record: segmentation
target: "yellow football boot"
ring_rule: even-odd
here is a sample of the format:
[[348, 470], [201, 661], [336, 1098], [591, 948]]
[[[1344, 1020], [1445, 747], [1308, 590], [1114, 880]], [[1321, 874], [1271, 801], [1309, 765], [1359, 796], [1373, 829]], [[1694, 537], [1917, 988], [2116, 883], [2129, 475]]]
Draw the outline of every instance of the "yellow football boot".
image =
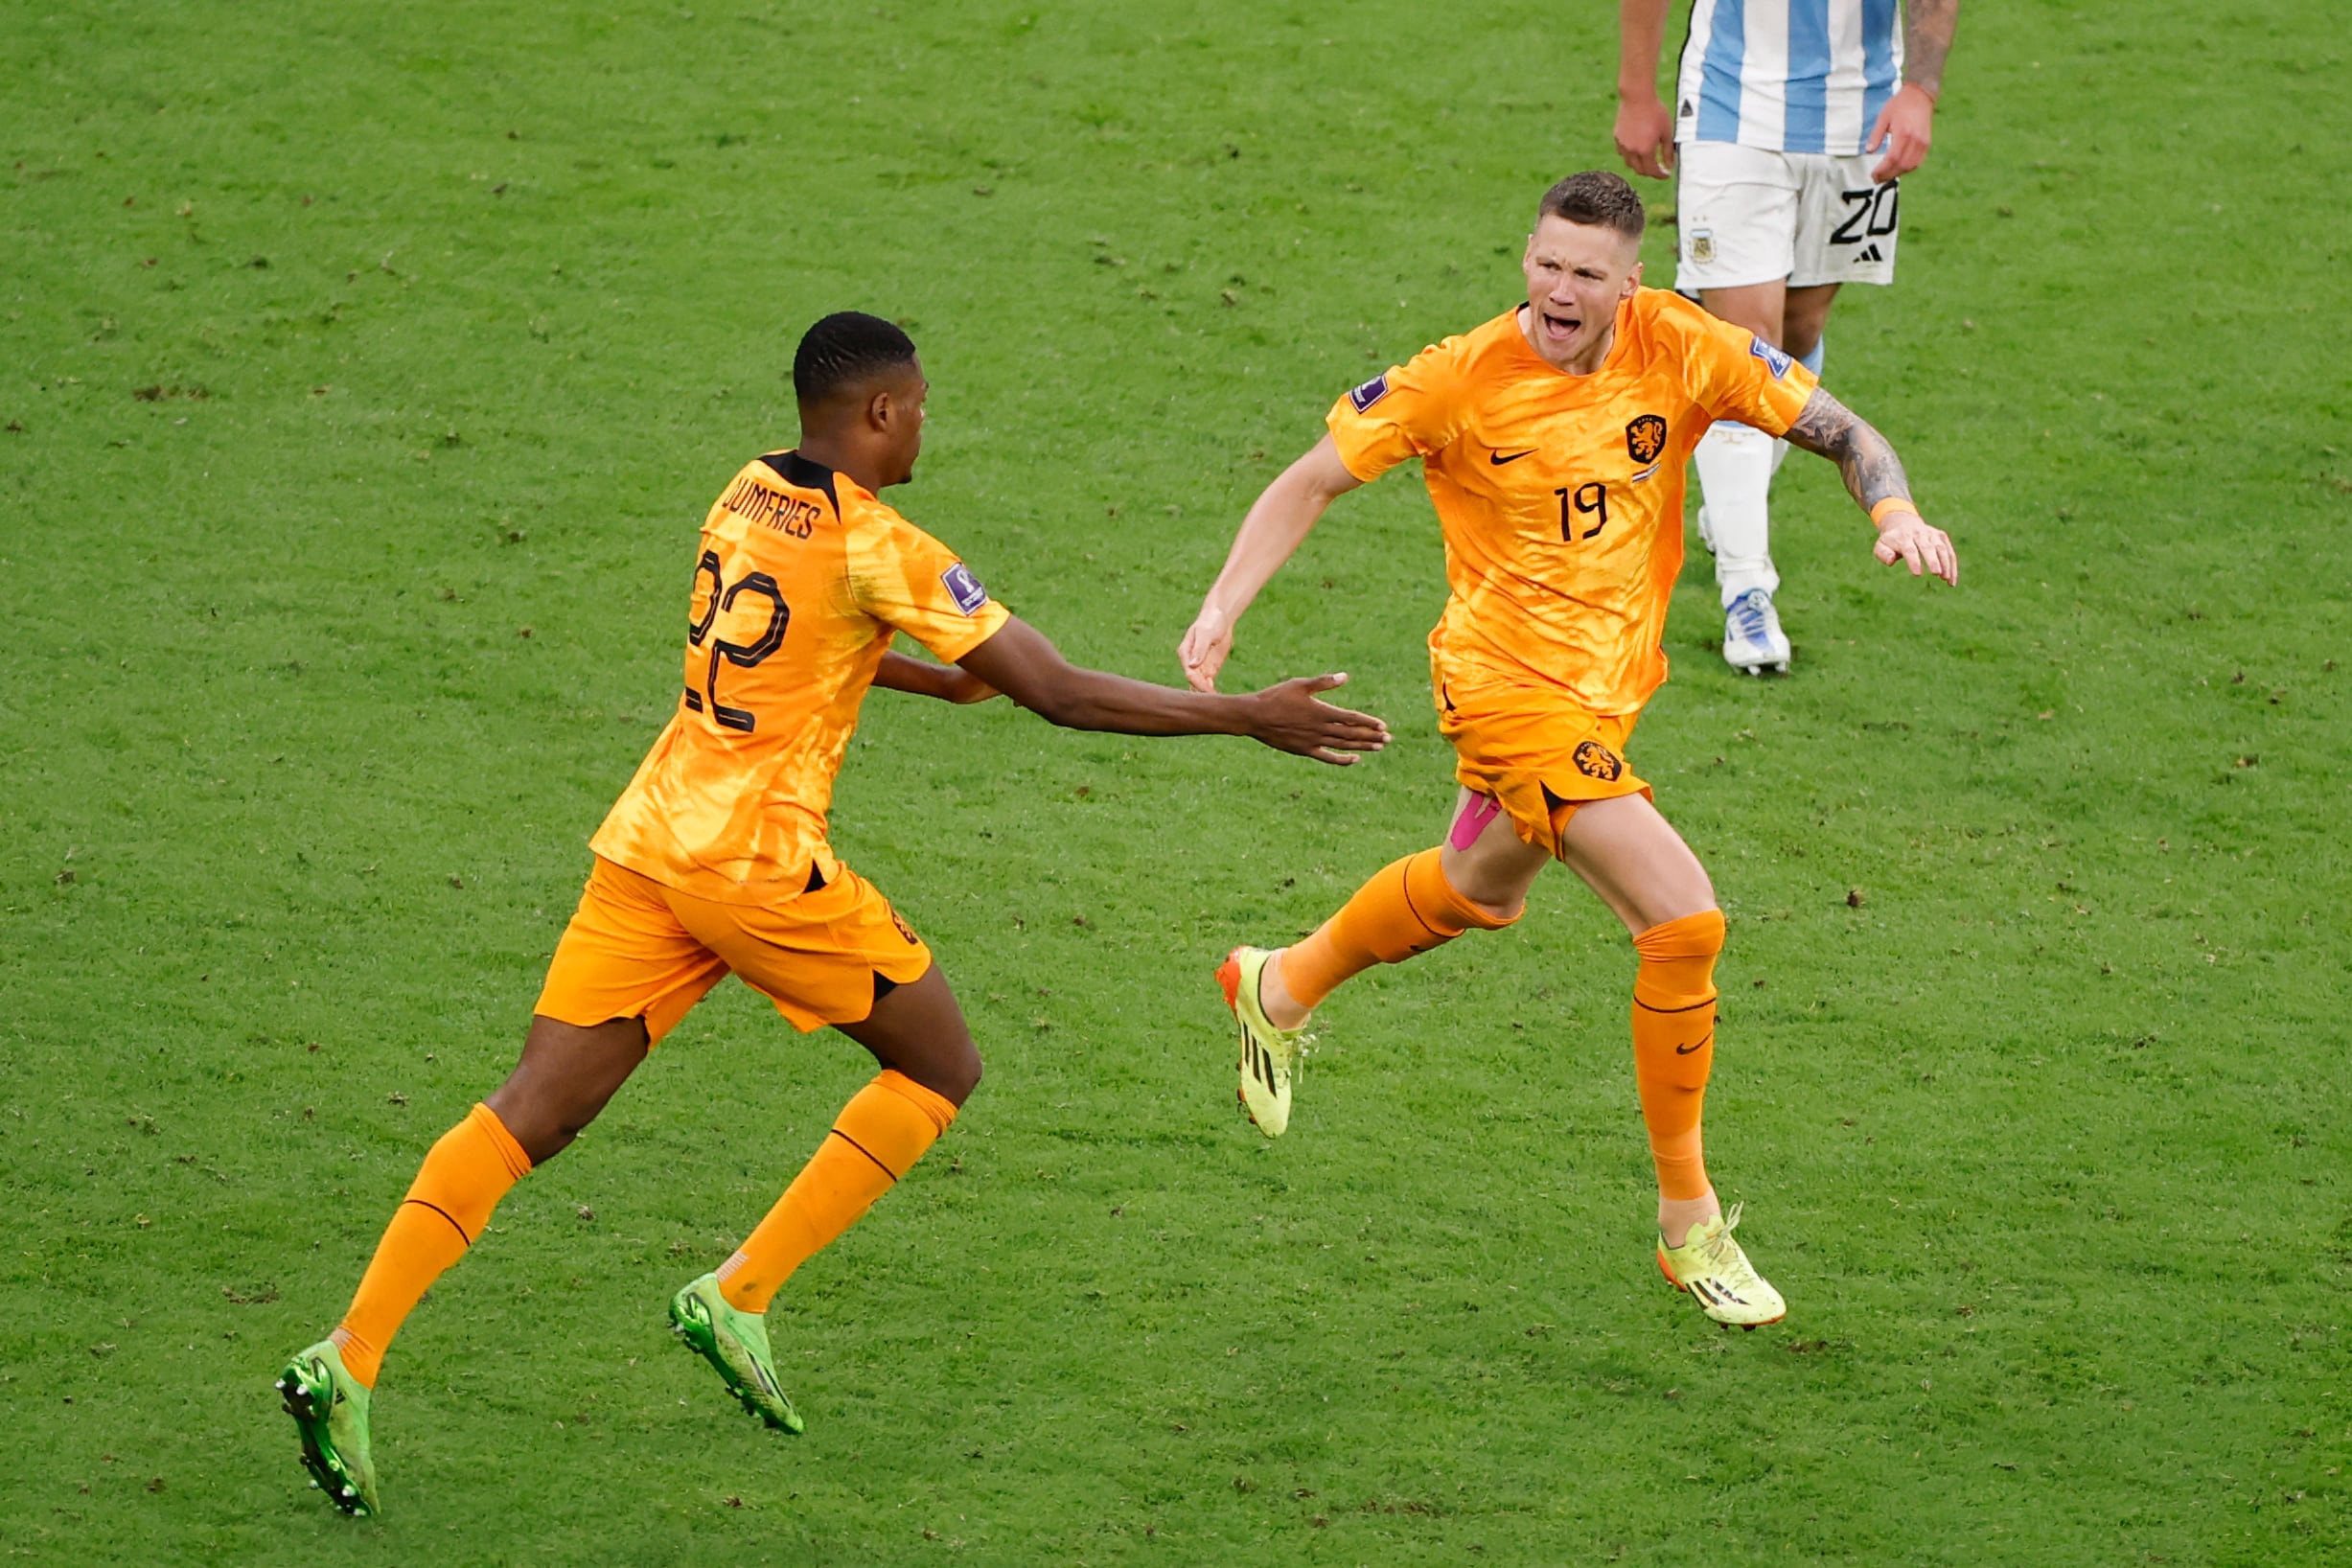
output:
[[1656, 1251], [1657, 1263], [1669, 1281], [1694, 1297], [1710, 1320], [1750, 1330], [1784, 1319], [1787, 1309], [1783, 1298], [1755, 1269], [1731, 1234], [1741, 1220], [1741, 1205], [1735, 1203], [1726, 1212], [1691, 1228], [1681, 1248], [1669, 1247], [1661, 1234]]
[[1259, 1001], [1259, 980], [1272, 951], [1244, 946], [1234, 949], [1216, 972], [1216, 979], [1239, 1025], [1239, 1099], [1255, 1125], [1269, 1139], [1280, 1137], [1286, 1129], [1291, 1107], [1293, 1079], [1307, 1040], [1303, 1029], [1280, 1030], [1267, 1019]]

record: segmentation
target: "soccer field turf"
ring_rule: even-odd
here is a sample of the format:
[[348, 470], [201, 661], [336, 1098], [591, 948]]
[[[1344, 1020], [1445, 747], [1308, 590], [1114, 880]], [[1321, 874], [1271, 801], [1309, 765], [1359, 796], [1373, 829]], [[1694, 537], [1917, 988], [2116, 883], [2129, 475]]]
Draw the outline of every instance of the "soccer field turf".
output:
[[836, 842], [932, 939], [991, 1066], [963, 1119], [895, 1194], [786, 1288], [772, 1323], [806, 1438], [761, 1432], [663, 1332], [662, 1303], [753, 1224], [871, 1064], [727, 985], [691, 1017], [574, 1150], [523, 1183], [394, 1347], [375, 1406], [385, 1517], [350, 1522], [306, 1490], [270, 1375], [333, 1323], [422, 1151], [509, 1066], [598, 819], [671, 708], [695, 526], [740, 461], [791, 441], [790, 345], [818, 313], [865, 307], [908, 322], [935, 388], [921, 480], [892, 496], [1075, 657], [1159, 680], [1241, 512], [1346, 385], [1509, 305], [1534, 198], [1562, 171], [1611, 166], [1614, 8], [703, 4], [558, 16], [550, 7], [53, 4], [7, 19], [0, 404], [0, 1553], [45, 1562], [2319, 1563], [2352, 1551], [2346, 778], [2352, 772], [2347, 40], [2333, 6], [1969, 9], [1930, 165], [1906, 184], [1901, 282], [1850, 292], [1829, 329], [1829, 383], [1892, 437], [1964, 563], [1957, 592], [1881, 571], [1829, 466], [1797, 456], [1775, 493], [1792, 680], [1728, 674], [1704, 555], [1687, 568], [1635, 762], [1713, 871], [1732, 924], [1709, 1153], [1791, 1316], [1754, 1335], [1718, 1331], [1657, 1279], [1627, 1047], [1624, 933], [1562, 872], [1518, 926], [1362, 979], [1326, 1006], [1290, 1136], [1269, 1146], [1237, 1116], [1213, 964], [1230, 945], [1306, 931], [1376, 865], [1434, 839], [1452, 795], [1419, 645], [1443, 593], [1429, 502], [1408, 473], [1343, 501], [1246, 623], [1228, 686], [1337, 667], [1399, 742], [1346, 772], [1228, 741], [1140, 742], [877, 694], [836, 800]]

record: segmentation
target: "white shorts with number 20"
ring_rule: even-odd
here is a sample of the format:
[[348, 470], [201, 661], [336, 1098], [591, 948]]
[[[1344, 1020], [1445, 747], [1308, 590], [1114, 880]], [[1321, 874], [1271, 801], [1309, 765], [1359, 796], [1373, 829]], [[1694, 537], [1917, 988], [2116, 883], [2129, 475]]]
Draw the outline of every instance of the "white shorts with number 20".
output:
[[1869, 173], [1877, 156], [1782, 152], [1719, 142], [1687, 142], [1678, 145], [1676, 288], [1689, 291], [1785, 281], [1791, 287], [1854, 283], [1885, 284], [1892, 281], [1898, 234], [1899, 180], [1874, 186]]

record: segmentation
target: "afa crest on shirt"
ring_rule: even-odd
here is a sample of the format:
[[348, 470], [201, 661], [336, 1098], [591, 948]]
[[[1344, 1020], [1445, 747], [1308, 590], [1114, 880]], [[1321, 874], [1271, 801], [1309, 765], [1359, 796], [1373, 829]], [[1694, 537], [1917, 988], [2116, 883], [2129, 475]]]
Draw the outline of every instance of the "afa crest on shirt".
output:
[[1661, 416], [1645, 412], [1628, 422], [1626, 427], [1626, 438], [1628, 453], [1635, 462], [1646, 465], [1655, 462], [1664, 450], [1669, 431], [1667, 421]]
[[1574, 765], [1586, 776], [1604, 782], [1614, 782], [1623, 774], [1624, 764], [1616, 754], [1598, 741], [1587, 739], [1577, 746], [1572, 754]]

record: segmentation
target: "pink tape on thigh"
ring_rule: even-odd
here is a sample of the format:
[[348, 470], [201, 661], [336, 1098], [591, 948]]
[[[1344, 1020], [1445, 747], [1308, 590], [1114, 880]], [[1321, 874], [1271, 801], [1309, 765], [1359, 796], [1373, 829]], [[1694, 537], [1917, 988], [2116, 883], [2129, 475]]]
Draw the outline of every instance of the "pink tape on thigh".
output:
[[1449, 834], [1449, 843], [1457, 852], [1465, 852], [1472, 846], [1487, 824], [1500, 811], [1499, 801], [1490, 796], [1474, 796], [1463, 808]]

